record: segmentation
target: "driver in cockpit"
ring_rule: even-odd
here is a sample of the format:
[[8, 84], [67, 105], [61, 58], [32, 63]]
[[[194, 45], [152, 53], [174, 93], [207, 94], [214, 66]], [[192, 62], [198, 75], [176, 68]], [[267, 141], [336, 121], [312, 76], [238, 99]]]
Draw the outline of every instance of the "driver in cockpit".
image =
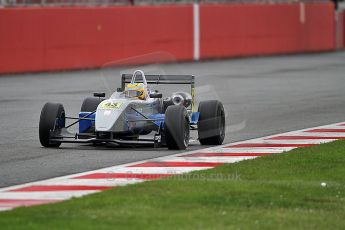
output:
[[146, 94], [147, 94], [145, 89], [145, 85], [142, 83], [128, 83], [126, 87], [124, 92], [126, 97], [131, 98], [136, 98], [142, 100], [146, 100], [147, 96]]

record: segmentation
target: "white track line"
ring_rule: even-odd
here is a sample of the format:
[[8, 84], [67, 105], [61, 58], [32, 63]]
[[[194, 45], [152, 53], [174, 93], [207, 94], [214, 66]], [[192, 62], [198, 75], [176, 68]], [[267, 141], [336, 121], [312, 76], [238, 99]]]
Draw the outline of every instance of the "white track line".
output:
[[108, 178], [110, 179], [69, 179], [54, 181], [48, 181], [40, 183], [39, 185], [71, 185], [86, 186], [90, 185], [97, 186], [109, 186], [113, 187], [116, 186], [120, 186], [137, 183], [143, 182], [145, 180], [132, 178], [126, 179], [121, 179], [115, 178], [117, 179]]
[[278, 136], [306, 136], [323, 137], [345, 137], [345, 133], [330, 133], [322, 132], [324, 133], [319, 132], [315, 132], [311, 133], [307, 132], [301, 132], [297, 133], [288, 133], [288, 135], [283, 134], [279, 135], [275, 135]]
[[[222, 148], [218, 149], [214, 149], [208, 150], [210, 149], [205, 150], [201, 150], [198, 152], [203, 153], [240, 153], [253, 153], [257, 152], [264, 153], [270, 153], [274, 154], [275, 153], [280, 153], [283, 151], [279, 150], [270, 148], [262, 148], [258, 149], [248, 148]], [[288, 148], [289, 150], [294, 148]]]
[[60, 191], [40, 192], [1, 192], [0, 195], [0, 199], [30, 199], [49, 200], [64, 200], [69, 199], [73, 197], [79, 197], [90, 194], [98, 192], [100, 192], [96, 190], [91, 190], [87, 191]]
[[114, 168], [113, 170], [109, 170], [114, 173], [124, 173], [143, 174], [178, 174], [187, 173], [192, 171], [196, 171], [208, 169], [213, 167], [127, 167], [125, 168]]
[[[256, 157], [257, 156], [244, 157], [240, 156], [236, 156], [234, 157], [174, 157], [170, 159], [169, 160], [169, 161], [176, 162], [202, 162], [219, 163], [232, 163], [248, 159], [252, 159]], [[167, 161], [166, 159], [165, 162]]]
[[317, 139], [312, 140], [313, 139], [309, 140], [263, 140], [260, 142], [258, 141], [254, 143], [274, 144], [313, 144], [317, 145], [318, 144], [330, 142], [336, 140], [336, 139]]

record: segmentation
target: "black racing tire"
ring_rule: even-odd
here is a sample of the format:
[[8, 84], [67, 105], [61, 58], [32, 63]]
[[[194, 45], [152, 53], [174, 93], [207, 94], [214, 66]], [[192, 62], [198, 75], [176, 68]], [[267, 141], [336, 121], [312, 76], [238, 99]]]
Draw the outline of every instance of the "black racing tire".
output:
[[62, 142], [51, 142], [50, 139], [50, 133], [51, 131], [65, 127], [65, 111], [63, 105], [58, 103], [46, 103], [43, 107], [41, 112], [39, 126], [39, 137], [41, 145], [45, 147], [55, 148], [60, 146]]
[[92, 112], [96, 110], [98, 106], [103, 100], [95, 97], [89, 97], [85, 99], [84, 100], [82, 104], [81, 109], [80, 111], [83, 112]]
[[165, 114], [164, 131], [166, 146], [167, 144], [168, 149], [183, 150], [187, 148], [189, 141], [189, 136], [190, 132], [189, 125], [189, 120], [186, 108], [180, 105], [172, 105], [167, 108]]
[[221, 102], [217, 100], [211, 100], [205, 101], [199, 103], [198, 111], [200, 114], [198, 124], [198, 130], [199, 142], [203, 145], [220, 145], [223, 143], [225, 136], [225, 115], [224, 108]]

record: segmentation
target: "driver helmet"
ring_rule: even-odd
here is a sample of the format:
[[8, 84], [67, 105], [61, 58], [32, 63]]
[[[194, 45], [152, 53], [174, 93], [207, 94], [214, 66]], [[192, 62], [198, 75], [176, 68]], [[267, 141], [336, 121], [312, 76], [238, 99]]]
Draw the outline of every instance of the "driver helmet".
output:
[[142, 99], [140, 100], [145, 100], [145, 87], [143, 83], [130, 83], [126, 85], [125, 93], [126, 97], [135, 98]]

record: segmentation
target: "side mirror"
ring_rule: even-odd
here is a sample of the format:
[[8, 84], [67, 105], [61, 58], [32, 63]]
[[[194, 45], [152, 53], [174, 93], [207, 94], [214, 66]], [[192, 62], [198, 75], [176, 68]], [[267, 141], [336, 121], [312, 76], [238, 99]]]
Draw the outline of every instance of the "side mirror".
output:
[[97, 92], [93, 93], [94, 97], [105, 97], [106, 94], [103, 92]]
[[150, 93], [150, 98], [162, 98], [162, 93], [152, 93], [151, 95]]

